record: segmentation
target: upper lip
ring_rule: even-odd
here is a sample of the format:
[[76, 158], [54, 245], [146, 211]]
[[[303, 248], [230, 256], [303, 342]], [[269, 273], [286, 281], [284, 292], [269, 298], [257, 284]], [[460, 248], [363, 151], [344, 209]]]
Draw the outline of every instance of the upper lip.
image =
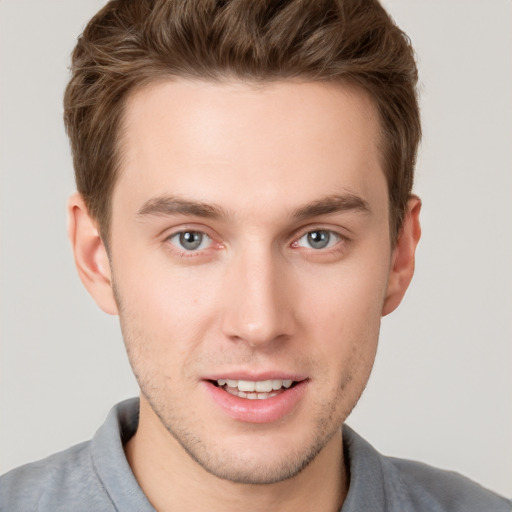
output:
[[222, 379], [254, 381], [279, 380], [290, 380], [298, 382], [308, 379], [305, 375], [296, 373], [280, 371], [270, 371], [254, 373], [242, 371], [230, 371], [223, 373], [216, 373], [203, 377], [203, 380], [216, 381]]

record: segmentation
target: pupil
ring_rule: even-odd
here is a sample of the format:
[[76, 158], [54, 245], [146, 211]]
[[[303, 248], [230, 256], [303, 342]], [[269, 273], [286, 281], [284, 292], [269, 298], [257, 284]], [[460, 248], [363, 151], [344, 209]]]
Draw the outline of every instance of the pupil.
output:
[[196, 249], [201, 245], [202, 239], [202, 234], [198, 232], [185, 232], [180, 234], [180, 243], [184, 248], [188, 250], [192, 250]]
[[330, 240], [330, 234], [326, 231], [315, 231], [308, 233], [307, 238], [308, 238], [308, 242], [312, 248], [319, 249], [325, 248], [328, 244]]

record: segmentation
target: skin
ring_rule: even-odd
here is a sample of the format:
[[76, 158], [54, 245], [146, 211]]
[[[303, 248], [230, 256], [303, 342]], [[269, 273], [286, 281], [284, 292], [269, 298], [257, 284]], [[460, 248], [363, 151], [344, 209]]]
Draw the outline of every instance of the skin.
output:
[[[413, 277], [415, 247], [419, 239], [419, 199], [411, 197], [396, 247], [390, 243], [388, 193], [379, 150], [379, 120], [372, 101], [361, 91], [347, 86], [287, 81], [261, 85], [234, 82], [214, 83], [178, 81], [159, 82], [136, 92], [128, 102], [122, 135], [123, 167], [112, 198], [112, 220], [108, 254], [79, 194], [69, 201], [69, 230], [81, 279], [104, 312], [119, 315], [129, 359], [142, 391], [139, 429], [124, 449], [136, 478], [155, 509], [163, 510], [340, 510], [348, 486], [340, 428], [361, 395], [369, 377], [377, 346], [381, 316], [395, 310]], [[204, 379], [235, 373], [257, 377], [269, 373], [293, 375], [305, 381], [302, 394], [291, 410], [276, 420], [259, 423], [232, 418], [211, 397]], [[180, 231], [204, 234], [198, 250], [188, 250], [180, 244]], [[331, 237], [326, 247], [313, 248], [308, 232]]]

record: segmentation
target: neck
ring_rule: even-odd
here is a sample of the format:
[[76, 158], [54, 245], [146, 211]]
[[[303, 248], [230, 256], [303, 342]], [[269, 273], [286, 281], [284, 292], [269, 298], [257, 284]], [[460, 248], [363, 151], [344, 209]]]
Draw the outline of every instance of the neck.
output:
[[341, 430], [332, 438], [312, 462], [296, 476], [280, 482], [266, 485], [243, 484], [221, 479], [209, 473], [190, 457], [181, 446], [167, 431], [160, 422], [151, 421], [153, 412], [145, 401], [141, 399], [141, 407], [139, 425], [136, 433], [125, 446], [126, 455], [136, 479], [153, 507], [160, 512], [190, 511], [227, 512], [243, 510], [247, 512], [260, 512], [271, 510], [278, 512], [301, 512], [329, 511], [337, 512], [344, 501], [348, 487], [348, 478], [343, 457]]

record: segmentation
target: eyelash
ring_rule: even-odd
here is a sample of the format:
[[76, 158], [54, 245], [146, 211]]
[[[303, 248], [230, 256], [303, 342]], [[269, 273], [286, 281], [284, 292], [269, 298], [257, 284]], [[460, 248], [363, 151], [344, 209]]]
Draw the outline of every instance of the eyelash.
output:
[[[307, 238], [310, 245], [311, 245], [317, 242], [312, 239], [308, 239], [314, 234], [321, 234], [321, 238], [326, 235], [327, 237], [326, 246], [317, 248], [313, 247], [308, 248], [314, 251], [320, 251], [325, 252], [333, 248], [342, 241], [347, 238], [334, 231], [329, 229], [321, 228], [314, 229], [310, 229], [302, 234], [302, 235], [293, 242], [291, 246], [294, 248], [302, 247], [300, 243], [302, 239]], [[324, 240], [320, 240], [320, 244], [321, 242]]]
[[[212, 237], [202, 230], [198, 229], [182, 229], [182, 230], [175, 232], [171, 234], [165, 238], [165, 242], [173, 246], [172, 250], [177, 252], [180, 257], [195, 257], [203, 255], [212, 245], [216, 243]], [[202, 239], [198, 247], [194, 250], [188, 250], [184, 247], [180, 247], [171, 240], [185, 235], [189, 234], [200, 235], [201, 237], [205, 237], [210, 240], [208, 247], [203, 248], [199, 247], [204, 243]], [[221, 247], [221, 243], [217, 243], [218, 246]]]
[[[223, 247], [221, 243], [216, 241], [204, 231], [200, 229], [183, 229], [169, 235], [165, 239], [165, 243], [171, 244], [173, 251], [177, 252], [179, 256], [184, 258], [189, 257], [193, 257], [204, 256], [206, 251], [210, 250], [214, 244], [219, 248]], [[331, 229], [319, 227], [315, 228], [309, 228], [301, 233], [299, 237], [295, 238], [290, 247], [294, 249], [301, 249], [300, 241], [304, 238], [316, 233], [328, 234], [327, 246], [316, 249], [312, 247], [304, 247], [305, 250], [324, 255], [335, 253], [342, 251], [346, 244], [350, 242], [349, 238]], [[203, 240], [199, 243], [199, 247], [194, 250], [188, 250], [171, 241], [178, 237], [184, 236], [186, 234], [190, 234], [199, 235], [203, 237], [207, 237], [209, 241], [208, 247], [202, 248]], [[330, 242], [334, 236], [334, 243]]]

